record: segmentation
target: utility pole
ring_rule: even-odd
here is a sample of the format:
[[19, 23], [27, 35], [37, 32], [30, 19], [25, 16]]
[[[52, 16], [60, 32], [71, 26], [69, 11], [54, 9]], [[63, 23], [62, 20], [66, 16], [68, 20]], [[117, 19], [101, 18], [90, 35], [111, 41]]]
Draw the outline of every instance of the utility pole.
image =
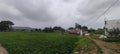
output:
[[104, 26], [105, 36], [107, 36], [107, 30], [106, 25], [107, 23], [105, 15], [104, 16]]

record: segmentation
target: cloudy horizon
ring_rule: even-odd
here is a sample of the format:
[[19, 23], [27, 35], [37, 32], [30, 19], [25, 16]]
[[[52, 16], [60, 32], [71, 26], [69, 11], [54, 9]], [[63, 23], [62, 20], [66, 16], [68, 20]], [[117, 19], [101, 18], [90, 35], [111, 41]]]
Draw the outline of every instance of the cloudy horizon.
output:
[[[103, 28], [104, 26], [104, 16], [101, 16], [98, 20], [98, 18], [111, 4], [115, 2], [115, 0], [0, 0], [0, 21], [5, 20], [9, 20], [15, 23], [15, 26], [24, 26], [36, 28], [41, 28], [53, 26], [60, 26], [65, 28], [72, 27], [73, 27], [75, 23], [76, 23], [87, 26], [90, 28], [92, 27], [93, 28]], [[105, 16], [107, 19], [108, 20], [115, 19], [119, 19], [120, 15], [119, 16], [120, 12], [120, 1], [116, 3], [115, 6], [110, 9], [105, 15]]]

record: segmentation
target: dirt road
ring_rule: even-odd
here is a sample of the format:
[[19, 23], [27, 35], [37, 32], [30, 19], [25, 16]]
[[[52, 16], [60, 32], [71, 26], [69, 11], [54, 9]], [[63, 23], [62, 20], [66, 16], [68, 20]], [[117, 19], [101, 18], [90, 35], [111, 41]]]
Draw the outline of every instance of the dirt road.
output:
[[8, 53], [5, 48], [4, 49], [1, 45], [0, 48], [0, 54], [8, 54]]
[[102, 49], [103, 53], [104, 54], [120, 54], [120, 43], [111, 43], [105, 42], [101, 40], [97, 39], [94, 39], [90, 38]]

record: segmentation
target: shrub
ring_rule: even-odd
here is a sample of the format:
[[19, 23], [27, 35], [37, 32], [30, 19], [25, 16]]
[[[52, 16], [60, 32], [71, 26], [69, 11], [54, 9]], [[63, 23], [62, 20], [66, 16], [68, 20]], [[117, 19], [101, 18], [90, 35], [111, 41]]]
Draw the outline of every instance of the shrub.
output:
[[109, 30], [107, 28], [108, 36], [111, 37], [120, 37], [120, 29], [118, 28], [114, 28]]

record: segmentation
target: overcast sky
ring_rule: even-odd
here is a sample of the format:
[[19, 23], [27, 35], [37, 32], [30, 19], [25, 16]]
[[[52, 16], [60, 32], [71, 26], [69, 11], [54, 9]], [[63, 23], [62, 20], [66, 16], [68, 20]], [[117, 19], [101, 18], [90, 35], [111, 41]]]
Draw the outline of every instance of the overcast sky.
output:
[[[104, 25], [104, 19], [103, 15], [100, 19], [98, 19], [98, 15], [99, 17], [111, 4], [115, 2], [115, 0], [0, 0], [0, 21], [3, 20], [9, 20], [14, 22], [15, 24], [15, 26], [27, 26], [37, 28], [42, 28], [52, 26], [61, 26], [65, 28], [71, 27], [74, 26], [75, 23], [82, 24], [80, 25], [85, 25], [89, 27], [98, 28], [100, 27], [101, 29]], [[107, 19], [108, 20], [115, 19], [119, 19], [120, 17], [120, 2], [117, 2], [115, 6], [110, 9], [105, 15], [105, 16]]]

